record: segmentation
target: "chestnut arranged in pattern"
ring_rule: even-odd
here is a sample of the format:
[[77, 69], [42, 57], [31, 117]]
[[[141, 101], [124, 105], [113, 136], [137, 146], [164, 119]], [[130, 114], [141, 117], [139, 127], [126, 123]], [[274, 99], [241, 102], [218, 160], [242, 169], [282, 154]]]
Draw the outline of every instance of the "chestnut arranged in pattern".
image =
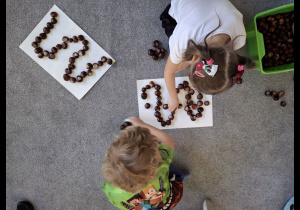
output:
[[89, 49], [88, 45], [89, 41], [85, 40], [85, 37], [82, 35], [70, 37], [64, 36], [62, 38], [62, 43], [55, 46], [50, 49], [52, 50], [43, 50], [39, 45], [42, 41], [42, 40], [47, 38], [47, 34], [49, 34], [51, 29], [54, 29], [54, 24], [58, 23], [56, 17], [59, 15], [55, 12], [51, 12], [50, 15], [52, 17], [50, 23], [49, 21], [43, 29], [43, 33], [40, 33], [40, 35], [35, 37], [35, 41], [31, 43], [34, 48], [34, 52], [38, 55], [38, 58], [42, 58], [47, 56], [50, 59], [54, 59], [57, 52], [62, 49], [67, 49], [69, 43], [75, 43], [82, 42], [83, 48], [78, 51], [73, 53], [69, 60], [68, 68], [65, 69], [65, 74], [63, 75], [63, 79], [72, 83], [78, 82], [82, 82], [84, 77], [93, 75], [92, 69], [96, 69], [100, 66], [102, 66], [106, 61], [109, 65], [113, 64], [112, 59], [102, 56], [100, 61], [92, 65], [88, 63], [87, 66], [88, 71], [83, 71], [75, 77], [71, 77], [72, 71], [76, 67], [74, 64], [77, 58], [84, 55]]
[[157, 40], [156, 39], [153, 43], [153, 47], [155, 47], [155, 49], [149, 49], [148, 51], [148, 55], [153, 57], [151, 58], [154, 60], [160, 59], [158, 58], [163, 59], [165, 56], [166, 50], [164, 48], [160, 48], [160, 42]]
[[[185, 97], [187, 100], [184, 110], [186, 111], [192, 121], [196, 121], [197, 118], [201, 118], [202, 117], [202, 113], [204, 110], [203, 105], [207, 106], [211, 103], [208, 101], [202, 102], [203, 96], [199, 91], [197, 97], [198, 100], [195, 104], [192, 99], [192, 95], [195, 94], [195, 90], [194, 90], [189, 87], [189, 83], [187, 81], [183, 81], [184, 82], [177, 85], [179, 86], [175, 89], [179, 94], [180, 90], [187, 91], [187, 95], [186, 93]], [[161, 100], [162, 100], [161, 93], [161, 86], [158, 84], [156, 84], [152, 81], [150, 81], [149, 84], [144, 87], [142, 87], [141, 92], [142, 90], [141, 97], [142, 99], [146, 99], [147, 95], [146, 91], [151, 88], [155, 88], [155, 92], [156, 98], [157, 100], [156, 105], [154, 108], [154, 115], [157, 119], [158, 122], [160, 122], [162, 127], [164, 127], [167, 125], [171, 125], [171, 121], [174, 120], [175, 111], [171, 112], [171, 114], [169, 115], [167, 120], [164, 120], [161, 116], [160, 109], [161, 111], [161, 105], [163, 109], [168, 109], [168, 104], [163, 104]], [[151, 105], [148, 103], [146, 103], [145, 106], [146, 109], [149, 109]], [[178, 109], [180, 109], [184, 106], [181, 104], [179, 104]], [[193, 111], [194, 110], [198, 112], [195, 115]]]

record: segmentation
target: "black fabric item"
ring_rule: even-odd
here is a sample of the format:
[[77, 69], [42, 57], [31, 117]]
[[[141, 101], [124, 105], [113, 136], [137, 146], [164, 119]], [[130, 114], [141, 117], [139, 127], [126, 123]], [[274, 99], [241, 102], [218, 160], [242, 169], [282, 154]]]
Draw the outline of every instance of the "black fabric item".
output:
[[160, 17], [161, 22], [162, 20], [162, 28], [166, 29], [165, 30], [165, 32], [169, 39], [172, 34], [177, 24], [176, 20], [173, 19], [168, 13], [169, 10], [171, 6], [171, 4], [169, 4], [164, 10], [161, 14]]
[[26, 201], [20, 201], [17, 206], [17, 210], [34, 210], [34, 207], [30, 202]]
[[290, 210], [294, 210], [294, 204], [293, 203], [290, 207]]

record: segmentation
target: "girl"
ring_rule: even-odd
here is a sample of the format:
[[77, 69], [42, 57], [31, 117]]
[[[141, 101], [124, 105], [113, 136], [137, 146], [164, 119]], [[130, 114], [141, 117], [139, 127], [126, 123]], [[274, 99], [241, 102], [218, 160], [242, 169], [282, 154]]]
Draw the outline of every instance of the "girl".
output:
[[232, 87], [242, 76], [244, 68], [254, 68], [255, 64], [247, 57], [237, 55], [234, 51], [244, 46], [246, 39], [246, 34], [243, 22], [243, 15], [227, 0], [172, 0], [160, 17], [163, 26], [169, 39], [170, 54], [167, 61], [164, 72], [164, 77], [169, 94], [168, 105], [170, 111], [174, 111], [179, 105], [175, 84], [175, 73], [183, 70], [190, 65], [190, 69], [188, 73], [189, 79], [196, 90], [209, 94], [215, 94], [223, 92]]

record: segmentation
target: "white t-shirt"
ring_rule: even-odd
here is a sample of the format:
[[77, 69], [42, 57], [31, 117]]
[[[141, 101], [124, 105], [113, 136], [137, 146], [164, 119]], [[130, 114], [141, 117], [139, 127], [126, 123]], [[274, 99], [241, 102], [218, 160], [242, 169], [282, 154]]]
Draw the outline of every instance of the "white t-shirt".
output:
[[214, 35], [223, 33], [229, 35], [232, 42], [234, 39], [233, 48], [235, 51], [245, 45], [246, 39], [246, 33], [243, 21], [243, 15], [227, 0], [171, 0], [171, 7], [168, 14], [176, 20], [177, 24], [169, 40], [170, 54], [170, 58], [173, 63], [178, 64], [182, 61], [182, 57], [187, 47], [188, 41], [191, 38], [195, 43], [200, 44], [204, 43], [204, 38], [211, 32], [218, 27], [220, 20], [220, 25], [218, 29], [211, 34], [207, 38]]

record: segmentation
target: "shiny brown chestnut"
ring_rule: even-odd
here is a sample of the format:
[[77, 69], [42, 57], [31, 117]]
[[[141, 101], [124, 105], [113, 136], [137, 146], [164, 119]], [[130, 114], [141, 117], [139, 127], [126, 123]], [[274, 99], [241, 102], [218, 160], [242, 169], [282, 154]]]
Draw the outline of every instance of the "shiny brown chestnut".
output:
[[73, 39], [71, 38], [69, 38], [69, 42], [72, 43], [73, 41]]
[[70, 69], [75, 69], [75, 65], [70, 63], [68, 65], [69, 70]]
[[56, 47], [58, 50], [62, 49], [62, 45], [61, 44], [57, 44]]
[[77, 82], [82, 82], [83, 81], [83, 77], [81, 76], [77, 76], [76, 79]]
[[198, 118], [194, 115], [190, 115], [190, 119], [193, 121], [194, 121]]
[[166, 122], [164, 121], [162, 121], [161, 124], [162, 127], [165, 127], [166, 126]]
[[178, 109], [180, 109], [184, 106], [183, 105], [179, 103]]
[[186, 102], [188, 103], [186, 104], [190, 105], [190, 106], [194, 104], [193, 100], [190, 100]]
[[146, 103], [145, 106], [146, 109], [149, 109], [151, 105], [148, 103]]
[[77, 52], [75, 52], [71, 55], [75, 58], [78, 58], [79, 57], [79, 53]]
[[68, 68], [66, 68], [65, 71], [66, 74], [72, 74], [72, 70]]
[[173, 120], [174, 119], [174, 115], [172, 114], [168, 116], [169, 121], [170, 120]]
[[190, 109], [188, 112], [187, 110], [187, 115], [192, 115], [193, 113], [192, 109], [191, 111]]
[[155, 106], [154, 110], [156, 111], [160, 111], [160, 106]]
[[189, 85], [189, 82], [187, 81], [183, 81], [182, 83], [185, 87]]
[[107, 59], [107, 64], [111, 65], [112, 63], [112, 59]]
[[278, 94], [279, 98], [282, 98], [285, 94], [285, 92], [284, 91], [280, 91]]
[[74, 63], [75, 62], [75, 58], [74, 57], [70, 57], [69, 60], [70, 63]]
[[189, 91], [190, 89], [190, 87], [189, 86], [185, 86], [184, 89], [184, 91]]
[[36, 36], [35, 39], [36, 42], [39, 43], [40, 43], [42, 39], [41, 38], [40, 36]]
[[40, 45], [36, 42], [32, 42], [32, 45], [31, 43], [32, 47], [36, 48]]
[[93, 63], [93, 67], [91, 68], [95, 69], [99, 68], [99, 65], [97, 63]]
[[142, 93], [141, 96], [142, 99], [146, 99], [147, 97], [147, 93]]
[[157, 92], [156, 90], [154, 94], [157, 96], [160, 96], [161, 94], [161, 93], [158, 89]]
[[202, 117], [202, 113], [199, 112], [196, 114], [196, 118], [201, 118]]
[[101, 60], [104, 64], [107, 60], [108, 59], [104, 56], [103, 57], [102, 55]]
[[158, 58], [158, 57], [155, 53], [153, 56], [152, 54], [152, 59], [155, 60], [159, 59]]
[[207, 106], [211, 103], [209, 101], [205, 101], [204, 104], [206, 106]]
[[38, 58], [43, 58], [44, 56], [44, 54], [42, 53], [38, 53]]
[[46, 34], [50, 33], [50, 29], [48, 27], [44, 27], [43, 30], [44, 33]]
[[203, 104], [203, 102], [199, 100], [198, 102], [197, 100], [197, 106], [202, 106]]
[[160, 43], [158, 40], [155, 40], [153, 43], [153, 47], [159, 47]]
[[155, 117], [161, 117], [161, 113], [156, 111], [154, 114]]
[[61, 44], [63, 49], [66, 49], [68, 46], [67, 42], [62, 42], [62, 44]]
[[45, 33], [41, 33], [38, 35], [42, 38], [40, 39], [46, 39], [47, 38], [47, 34]]
[[92, 70], [93, 66], [91, 63], [87, 63], [86, 66], [86, 68], [90, 70], [91, 68]]
[[200, 92], [197, 96], [197, 99], [203, 99], [203, 96]]
[[163, 109], [168, 109], [168, 104], [164, 104], [163, 107]]
[[157, 101], [156, 104], [157, 106], [161, 106], [162, 104], [162, 102], [161, 101]]
[[80, 56], [84, 56], [85, 55], [85, 51], [83, 50], [79, 50], [78, 52]]
[[83, 40], [82, 43], [84, 45], [88, 45], [89, 42], [87, 40]]
[[193, 104], [192, 107], [193, 110], [195, 110], [199, 107], [198, 106], [197, 104]]
[[37, 54], [43, 52], [43, 49], [40, 47], [38, 47], [34, 49], [34, 52]]
[[157, 121], [159, 122], [163, 122], [163, 118], [161, 117], [157, 117]]
[[184, 87], [184, 85], [180, 83], [179, 85], [178, 83], [178, 89], [183, 89]]
[[103, 62], [101, 61], [99, 61], [97, 62], [99, 66], [103, 66]]
[[62, 41], [64, 42], [68, 42], [69, 40], [70, 39], [66, 36], [63, 36]]
[[162, 97], [160, 95], [155, 98], [160, 101], [162, 100]]
[[51, 12], [50, 15], [52, 17], [57, 17], [59, 15], [55, 12]]
[[84, 45], [83, 48], [84, 51], [88, 51], [89, 49], [90, 48], [86, 45]]
[[191, 89], [187, 92], [192, 95], [196, 92], [192, 89]]
[[283, 101], [279, 104], [283, 107], [285, 107], [287, 105], [286, 101]]
[[83, 41], [85, 39], [83, 35], [79, 35], [78, 37], [79, 41]]
[[50, 29], [53, 29], [54, 27], [54, 26], [51, 22], [47, 22], [46, 26]]
[[166, 121], [166, 125], [171, 125], [171, 120], [166, 120], [165, 123]]
[[189, 100], [191, 99], [191, 95], [190, 94], [186, 94], [185, 97], [188, 101]]
[[204, 110], [204, 108], [202, 107], [198, 107], [197, 111], [199, 112], [203, 112]]
[[165, 53], [161, 52], [158, 54], [158, 56], [161, 60], [162, 59], [165, 57]]
[[144, 87], [140, 90], [143, 92], [146, 92], [147, 89]]
[[75, 83], [77, 81], [75, 77], [70, 77], [70, 80], [69, 80], [71, 83]]
[[78, 42], [78, 37], [77, 36], [73, 36], [73, 42], [76, 43]]
[[87, 75], [89, 76], [93, 75], [93, 74], [92, 70], [87, 70]]
[[87, 76], [87, 72], [85, 71], [83, 71], [79, 74], [84, 78]]
[[146, 85], [145, 87], [146, 89], [150, 89], [152, 87], [150, 85]]
[[153, 56], [154, 54], [154, 50], [153, 49], [149, 49], [148, 51], [148, 55]]
[[57, 20], [54, 16], [52, 19], [51, 17], [51, 22], [52, 24], [56, 24], [57, 22]]
[[43, 51], [44, 56], [48, 56], [49, 54], [50, 53], [46, 50]]
[[70, 80], [70, 76], [68, 74], [64, 74], [63, 77], [63, 78], [65, 81], [69, 81]]
[[157, 84], [153, 87], [157, 90], [160, 90], [161, 88], [161, 86]]
[[190, 108], [187, 104], [184, 108], [185, 111], [190, 111]]
[[56, 47], [52, 47], [51, 50], [53, 53], [57, 53], [57, 51], [58, 51]]
[[152, 81], [150, 81], [149, 84], [151, 88], [155, 86], [155, 83]]

